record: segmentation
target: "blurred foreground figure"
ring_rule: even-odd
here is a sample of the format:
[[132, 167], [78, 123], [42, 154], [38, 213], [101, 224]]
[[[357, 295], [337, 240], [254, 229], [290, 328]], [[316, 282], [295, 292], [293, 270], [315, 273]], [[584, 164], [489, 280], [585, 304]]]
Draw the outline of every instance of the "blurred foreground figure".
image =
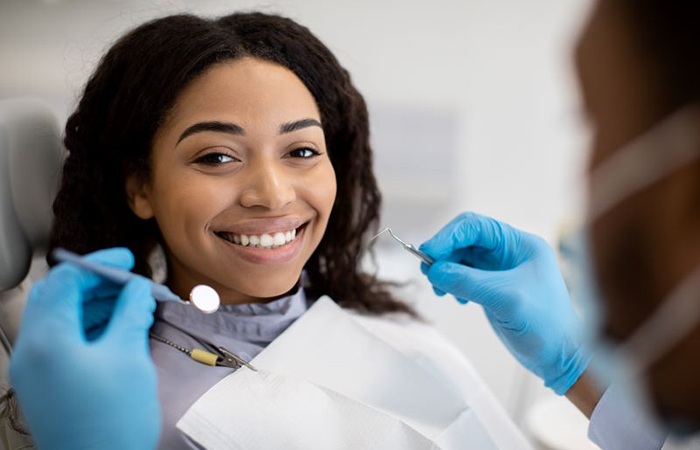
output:
[[697, 2], [649, 0], [601, 0], [597, 2], [576, 48], [576, 64], [583, 101], [594, 135], [590, 156], [588, 216], [581, 234], [580, 275], [576, 293], [588, 311], [583, 324], [573, 312], [549, 247], [535, 237], [488, 218], [469, 213], [459, 217], [420, 248], [438, 261], [424, 270], [438, 293], [451, 293], [463, 302], [472, 301], [482, 305], [495, 330], [516, 358], [557, 392], [566, 394], [591, 420], [589, 435], [602, 449], [659, 449], [670, 432], [670, 440], [697, 449], [688, 437], [700, 431], [700, 181], [700, 59], [700, 42], [697, 31], [700, 20], [700, 6]]

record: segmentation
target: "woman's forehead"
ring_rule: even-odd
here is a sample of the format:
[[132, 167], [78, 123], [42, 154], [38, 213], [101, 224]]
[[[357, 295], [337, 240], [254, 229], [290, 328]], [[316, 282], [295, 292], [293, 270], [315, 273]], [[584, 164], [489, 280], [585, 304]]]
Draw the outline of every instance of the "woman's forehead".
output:
[[272, 127], [276, 129], [282, 124], [304, 119], [314, 119], [320, 122], [320, 114], [312, 94], [295, 74], [283, 66], [254, 58], [244, 58], [215, 65], [192, 81], [178, 96], [173, 109], [163, 127], [182, 127], [189, 123], [215, 119], [235, 122], [245, 129]]

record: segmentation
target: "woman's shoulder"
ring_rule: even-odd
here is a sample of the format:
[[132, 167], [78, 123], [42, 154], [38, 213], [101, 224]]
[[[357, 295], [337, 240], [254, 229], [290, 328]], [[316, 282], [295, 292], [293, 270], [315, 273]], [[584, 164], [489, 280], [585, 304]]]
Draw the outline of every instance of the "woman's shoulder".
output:
[[530, 448], [505, 411], [463, 352], [437, 329], [429, 324], [404, 316], [366, 316], [355, 313], [351, 313], [357, 322], [369, 332], [390, 345], [434, 377], [441, 386], [451, 389], [465, 400], [489, 432], [500, 443], [499, 448]]
[[382, 315], [371, 315], [359, 313], [351, 310], [347, 310], [359, 324], [369, 331], [386, 340], [405, 342], [409, 347], [418, 344], [443, 344], [452, 345], [435, 327], [428, 323], [405, 314], [399, 313], [390, 313]]
[[398, 340], [405, 341], [407, 337], [410, 340], [405, 342], [409, 346], [419, 344], [455, 347], [434, 325], [417, 318], [415, 318], [403, 313], [391, 313], [380, 315], [372, 315], [364, 314], [351, 310], [346, 310], [351, 314], [356, 321], [361, 324], [364, 328], [380, 337], [392, 340]]
[[462, 351], [436, 328], [430, 324], [403, 314], [392, 314], [377, 316], [372, 316], [351, 312], [350, 313], [357, 322], [365, 329], [408, 357], [434, 371], [438, 371], [451, 378], [463, 378], [467, 376], [474, 378], [478, 378], [475, 370]]

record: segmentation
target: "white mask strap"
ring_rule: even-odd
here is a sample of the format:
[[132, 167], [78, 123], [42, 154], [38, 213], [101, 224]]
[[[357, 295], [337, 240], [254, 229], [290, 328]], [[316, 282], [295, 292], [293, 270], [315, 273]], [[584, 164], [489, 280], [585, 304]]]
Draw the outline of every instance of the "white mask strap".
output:
[[697, 130], [700, 125], [700, 114], [696, 106], [688, 106], [680, 110], [648, 131], [635, 139], [611, 156], [591, 173], [589, 184], [590, 190], [588, 220], [592, 222], [624, 199], [667, 176], [692, 161], [700, 157], [700, 138]]

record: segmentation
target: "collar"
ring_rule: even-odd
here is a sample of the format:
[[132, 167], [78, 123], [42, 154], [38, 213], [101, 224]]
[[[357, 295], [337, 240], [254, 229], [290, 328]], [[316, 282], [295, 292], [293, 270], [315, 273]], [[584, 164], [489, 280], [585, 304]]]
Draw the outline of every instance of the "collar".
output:
[[276, 299], [266, 303], [261, 303], [222, 305], [219, 310], [211, 314], [204, 313], [189, 305], [172, 302], [159, 302], [155, 315], [156, 319], [173, 325], [182, 330], [193, 335], [205, 336], [210, 335], [223, 335], [250, 342], [269, 343], [279, 335], [308, 309], [306, 296], [303, 288], [299, 288], [294, 294]]

